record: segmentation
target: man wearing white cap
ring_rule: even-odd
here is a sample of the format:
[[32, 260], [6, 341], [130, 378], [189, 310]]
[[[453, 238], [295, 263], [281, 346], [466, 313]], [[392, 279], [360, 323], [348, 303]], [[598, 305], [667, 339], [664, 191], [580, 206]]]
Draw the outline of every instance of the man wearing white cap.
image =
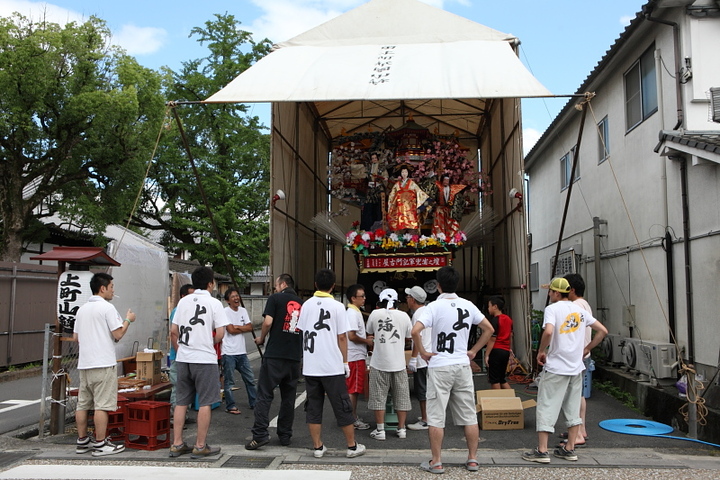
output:
[[393, 395], [393, 404], [398, 416], [398, 425], [397, 436], [402, 439], [406, 438], [406, 421], [407, 413], [411, 408], [404, 350], [406, 338], [410, 338], [412, 327], [410, 318], [406, 313], [396, 309], [396, 305], [398, 298], [397, 292], [392, 289], [385, 289], [379, 294], [380, 308], [371, 313], [367, 325], [367, 333], [374, 336], [374, 349], [370, 361], [370, 390], [368, 408], [375, 411], [375, 416], [377, 427], [370, 434], [371, 438], [383, 441], [387, 438], [384, 427], [385, 407], [389, 390]]
[[[567, 279], [558, 277], [553, 279], [548, 287], [551, 304], [545, 308], [542, 333], [536, 362], [544, 367], [538, 390], [536, 417], [536, 429], [538, 433], [538, 446], [532, 451], [523, 453], [522, 458], [528, 461], [549, 464], [548, 441], [561, 410], [565, 416], [568, 429], [568, 440], [566, 445], [557, 447], [552, 454], [556, 457], [571, 461], [578, 461], [574, 449], [578, 430], [582, 421], [579, 416], [583, 372], [584, 368], [583, 357], [601, 342], [607, 333], [607, 329], [588, 312], [569, 300], [570, 285]], [[591, 342], [585, 346], [585, 330], [588, 326], [597, 332]]]
[[[408, 424], [407, 428], [411, 430], [428, 430], [426, 407], [427, 379], [427, 367], [428, 363], [419, 356], [419, 346], [413, 342], [412, 354], [408, 364], [409, 369], [414, 372], [414, 392], [419, 402], [420, 408], [421, 416], [416, 423]], [[424, 289], [418, 285], [405, 289], [408, 307], [412, 315], [412, 324], [414, 326], [425, 307], [427, 295]], [[431, 328], [425, 328], [421, 333], [422, 343], [426, 351], [431, 351]]]

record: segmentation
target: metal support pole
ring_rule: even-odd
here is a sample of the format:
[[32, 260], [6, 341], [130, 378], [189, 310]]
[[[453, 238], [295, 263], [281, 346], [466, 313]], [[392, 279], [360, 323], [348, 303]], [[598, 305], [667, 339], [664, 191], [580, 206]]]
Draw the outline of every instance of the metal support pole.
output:
[[46, 410], [47, 384], [48, 378], [47, 371], [48, 373], [48, 352], [51, 332], [50, 331], [50, 324], [46, 322], [44, 333], [43, 355], [41, 397], [40, 402], [40, 415], [38, 433], [40, 440], [44, 437]]

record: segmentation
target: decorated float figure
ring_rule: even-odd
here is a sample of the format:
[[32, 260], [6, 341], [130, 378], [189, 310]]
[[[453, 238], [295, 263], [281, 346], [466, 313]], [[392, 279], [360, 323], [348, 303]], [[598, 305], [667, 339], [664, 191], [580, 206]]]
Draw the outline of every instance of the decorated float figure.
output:
[[360, 230], [375, 230], [382, 227], [383, 213], [383, 205], [385, 198], [385, 191], [388, 178], [385, 163], [380, 161], [377, 151], [370, 154], [370, 163], [366, 166], [367, 178], [367, 193], [362, 207], [360, 225]]
[[434, 208], [434, 217], [433, 221], [432, 234], [437, 236], [444, 235], [445, 240], [452, 238], [461, 231], [459, 222], [462, 218], [462, 213], [464, 206], [462, 199], [461, 192], [468, 186], [461, 184], [451, 184], [449, 175], [442, 175], [441, 182], [436, 182], [437, 190], [437, 195], [436, 204]]
[[400, 177], [393, 187], [388, 198], [388, 207], [387, 220], [390, 231], [401, 233], [417, 233], [420, 227], [419, 222], [418, 209], [427, 201], [428, 195], [408, 176], [413, 167], [407, 164], [401, 164], [396, 167], [400, 172]]

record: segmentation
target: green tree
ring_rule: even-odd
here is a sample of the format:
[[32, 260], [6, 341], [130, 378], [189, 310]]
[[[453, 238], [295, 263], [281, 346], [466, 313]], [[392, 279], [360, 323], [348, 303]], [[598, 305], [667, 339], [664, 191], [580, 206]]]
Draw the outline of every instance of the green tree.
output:
[[[176, 106], [224, 246], [230, 261], [230, 272], [226, 267], [187, 156], [176, 125], [171, 121], [150, 173], [141, 209], [132, 220], [135, 226], [163, 232], [162, 244], [170, 251], [188, 251], [192, 257], [203, 264], [210, 263], [220, 273], [232, 274], [241, 284], [268, 261], [269, 136], [257, 117], [248, 116], [246, 105], [193, 104]], [[206, 22], [204, 28], [194, 28], [190, 34], [209, 49], [209, 55], [203, 58], [184, 62], [179, 73], [172, 72], [170, 83], [166, 87], [167, 98], [178, 102], [203, 100], [219, 90], [269, 52], [270, 42], [266, 40], [256, 43], [249, 33], [240, 29], [240, 23], [231, 14], [215, 15], [214, 20]]]
[[56, 214], [95, 233], [101, 233], [106, 225], [127, 218], [134, 198], [130, 192], [140, 188], [145, 164], [162, 121], [164, 99], [161, 92], [162, 81], [159, 73], [144, 68], [120, 50], [109, 46], [110, 33], [103, 21], [93, 16], [83, 24], [71, 23], [64, 26], [43, 21], [34, 22], [18, 14], [0, 19], [0, 171], [0, 201], [1, 219], [0, 260], [20, 261], [24, 241], [41, 241], [43, 229], [37, 218]]

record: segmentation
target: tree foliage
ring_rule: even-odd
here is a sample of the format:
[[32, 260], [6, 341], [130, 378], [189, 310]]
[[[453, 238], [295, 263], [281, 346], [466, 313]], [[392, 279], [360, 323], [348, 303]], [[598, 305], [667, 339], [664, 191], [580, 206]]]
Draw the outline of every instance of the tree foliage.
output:
[[64, 26], [45, 22], [34, 22], [18, 14], [0, 19], [0, 163], [0, 201], [1, 219], [0, 260], [19, 261], [24, 241], [35, 240], [27, 237], [29, 231], [39, 236], [37, 217], [58, 214], [97, 233], [102, 233], [106, 224], [120, 221], [128, 216], [134, 197], [127, 192], [137, 191], [141, 184], [145, 164], [162, 121], [164, 99], [161, 93], [161, 74], [142, 67], [132, 58], [108, 44], [109, 31], [103, 21], [94, 17], [82, 24], [70, 23]]
[[[210, 222], [177, 127], [173, 121], [167, 122], [167, 130], [151, 171], [141, 209], [132, 220], [137, 227], [165, 232], [161, 242], [171, 251], [188, 251], [192, 257], [204, 264], [210, 263], [219, 272], [233, 275], [241, 284], [268, 261], [269, 137], [256, 117], [248, 116], [245, 105], [192, 104], [176, 107], [221, 237], [230, 261], [232, 272], [227, 269], [219, 249], [219, 244]], [[171, 73], [171, 79], [165, 90], [168, 99], [181, 102], [205, 100], [269, 52], [270, 41], [254, 42], [250, 33], [240, 29], [240, 23], [231, 15], [225, 14], [205, 23], [204, 28], [194, 28], [190, 34], [209, 49], [207, 57], [184, 62], [180, 71]]]

